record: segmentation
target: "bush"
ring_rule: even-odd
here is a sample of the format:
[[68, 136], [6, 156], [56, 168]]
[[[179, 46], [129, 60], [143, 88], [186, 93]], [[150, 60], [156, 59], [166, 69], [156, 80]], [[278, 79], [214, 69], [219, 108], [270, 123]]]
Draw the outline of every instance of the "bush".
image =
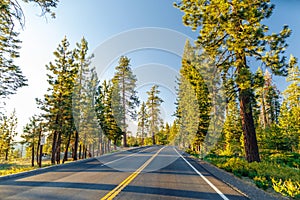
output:
[[292, 197], [296, 199], [300, 199], [300, 182], [294, 182], [289, 179], [289, 180], [282, 181], [282, 179], [278, 179], [280, 180], [278, 181], [273, 178], [272, 179], [273, 189], [277, 192], [278, 192], [286, 196], [288, 196]]

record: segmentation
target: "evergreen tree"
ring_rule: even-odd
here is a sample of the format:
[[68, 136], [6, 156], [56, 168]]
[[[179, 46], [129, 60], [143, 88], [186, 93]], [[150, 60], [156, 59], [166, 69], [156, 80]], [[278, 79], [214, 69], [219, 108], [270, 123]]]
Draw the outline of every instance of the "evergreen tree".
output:
[[210, 58], [214, 61], [216, 66], [221, 70], [225, 80], [231, 72], [234, 81], [240, 105], [240, 112], [242, 121], [246, 158], [248, 162], [260, 161], [252, 110], [252, 103], [253, 93], [251, 88], [253, 83], [253, 75], [248, 64], [248, 59], [255, 59], [270, 68], [275, 75], [286, 75], [286, 69], [285, 56], [281, 55], [286, 47], [285, 39], [290, 35], [291, 32], [286, 25], [279, 34], [267, 35], [268, 27], [260, 23], [265, 19], [270, 17], [275, 6], [270, 4], [268, 0], [254, 1], [250, 0], [238, 1], [231, 1], [209, 0], [204, 2], [200, 1], [181, 0], [178, 4], [174, 5], [184, 12], [183, 23], [195, 30], [199, 29], [199, 35], [196, 42]]
[[177, 116], [180, 120], [179, 119], [180, 126], [179, 137], [177, 141], [181, 140], [183, 143], [183, 139], [185, 140], [184, 145], [182, 142], [181, 146], [190, 146], [199, 150], [201, 143], [203, 143], [204, 139], [207, 134], [210, 120], [210, 113], [211, 109], [210, 100], [208, 89], [202, 76], [201, 71], [204, 71], [198, 69], [198, 65], [200, 65], [198, 56], [188, 40], [187, 39], [184, 49], [182, 60], [182, 65], [180, 70], [179, 87], [178, 91], [177, 108]]
[[280, 109], [279, 96], [279, 91], [276, 87], [274, 83], [273, 85], [271, 74], [266, 70], [264, 77], [264, 86], [258, 89], [257, 93], [258, 97], [258, 106], [260, 107], [260, 111], [259, 120], [260, 124], [264, 129], [271, 126], [273, 124], [278, 122], [279, 111]]
[[224, 141], [225, 148], [223, 154], [228, 155], [242, 154], [241, 153], [242, 151], [241, 146], [242, 148], [241, 140], [242, 132], [242, 128], [241, 119], [238, 110], [237, 100], [233, 99], [228, 103], [226, 113], [226, 119], [223, 127]]
[[42, 135], [42, 126], [43, 126], [41, 121], [42, 119], [38, 116], [34, 116], [30, 118], [30, 122], [26, 124], [24, 128], [23, 129], [23, 133], [21, 136], [23, 140], [22, 142], [28, 147], [30, 148], [31, 154], [31, 163], [33, 167], [34, 165], [35, 157], [38, 164], [39, 164], [40, 160], [38, 160], [39, 157], [40, 143]]
[[12, 13], [12, 6], [10, 1], [1, 1], [0, 16], [0, 31], [1, 35], [0, 40], [0, 75], [1, 73], [0, 80], [0, 99], [5, 98], [9, 95], [15, 93], [17, 89], [23, 86], [27, 86], [27, 80], [21, 71], [20, 67], [14, 64], [14, 59], [19, 57], [19, 51], [20, 47], [19, 45], [21, 41], [16, 37], [18, 37], [18, 33], [14, 31], [13, 27], [14, 27], [13, 23], [14, 13]]
[[152, 144], [154, 145], [156, 144], [155, 137], [155, 132], [156, 134], [159, 130], [159, 125], [161, 121], [160, 114], [160, 106], [163, 101], [159, 96], [158, 96], [160, 92], [158, 89], [158, 85], [153, 85], [150, 90], [150, 91], [147, 92], [148, 96], [148, 98], [146, 103], [148, 116], [149, 116], [149, 131], [151, 135], [152, 139]]
[[117, 122], [114, 117], [112, 107], [112, 94], [113, 92], [111, 84], [107, 83], [107, 81], [104, 81], [103, 84], [98, 87], [97, 93], [95, 99], [95, 109], [98, 122], [103, 132], [110, 141], [113, 141], [114, 145], [118, 145], [117, 144], [121, 137], [123, 133]]
[[299, 67], [297, 64], [297, 60], [292, 55], [290, 61], [291, 68], [289, 68], [288, 74], [287, 81], [291, 83], [283, 93], [284, 99], [282, 104], [281, 109], [279, 120], [279, 125], [281, 129], [283, 136], [288, 143], [289, 150], [294, 151], [299, 151], [300, 147], [300, 90], [300, 72]]
[[127, 124], [126, 120], [128, 115], [132, 119], [136, 119], [136, 108], [139, 104], [139, 102], [135, 88], [136, 88], [136, 82], [137, 80], [130, 67], [130, 60], [126, 56], [122, 56], [119, 61], [119, 65], [115, 68], [116, 72], [112, 80], [114, 87], [114, 93], [113, 104], [118, 106], [112, 108], [115, 115], [120, 114], [121, 116], [120, 118], [116, 117], [117, 120], [123, 132], [123, 146], [127, 146], [126, 136], [127, 128]]
[[144, 145], [144, 140], [147, 136], [148, 131], [149, 127], [148, 116], [146, 104], [145, 102], [142, 102], [140, 109], [140, 111], [138, 113], [138, 124], [137, 135], [141, 137], [141, 145]]
[[172, 125], [171, 124], [170, 131], [168, 137], [168, 143], [172, 145], [175, 145], [175, 140], [177, 136], [179, 133], [179, 129], [178, 125], [179, 127], [177, 120], [178, 122], [178, 118], [176, 121], [175, 119]]
[[9, 117], [4, 115], [5, 116], [2, 116], [0, 127], [0, 154], [1, 156], [4, 155], [5, 160], [8, 160], [10, 152], [13, 150], [14, 138], [17, 134], [16, 130], [17, 124], [17, 119], [15, 110], [14, 110]]
[[94, 69], [90, 69], [91, 60], [94, 55], [88, 56], [88, 43], [86, 39], [82, 38], [80, 43], [77, 42], [74, 56], [77, 67], [78, 67], [72, 100], [73, 106], [73, 110], [74, 122], [76, 126], [74, 130], [74, 139], [73, 156], [73, 160], [77, 160], [77, 153], [79, 141], [79, 134], [84, 140], [84, 152], [86, 149], [86, 133], [85, 128], [90, 121], [87, 119], [87, 115], [95, 112], [89, 113], [93, 107], [93, 103], [96, 90], [95, 84], [98, 84], [97, 76]]
[[48, 122], [49, 129], [52, 133], [51, 132], [52, 142], [52, 154], [51, 161], [53, 165], [55, 162], [60, 163], [60, 154], [61, 150], [62, 138], [68, 138], [69, 134], [71, 134], [74, 129], [73, 117], [72, 108], [72, 97], [74, 89], [75, 81], [78, 69], [74, 62], [74, 52], [69, 50], [69, 43], [65, 37], [59, 45], [57, 49], [54, 53], [55, 58], [55, 63], [50, 62], [50, 64], [46, 66], [49, 73], [47, 74], [48, 78], [48, 82], [50, 86], [48, 90], [49, 93], [45, 95], [44, 101], [38, 100], [40, 107], [45, 113], [45, 117]]
[[168, 141], [168, 137], [170, 133], [170, 127], [168, 123], [164, 124], [166, 125], [164, 127], [162, 122], [162, 126], [159, 131], [156, 135], [156, 138], [157, 144], [161, 145], [165, 145], [169, 143]]
[[[14, 64], [14, 59], [19, 57], [20, 42], [21, 42], [18, 38], [19, 33], [15, 30], [16, 25], [15, 22], [19, 23], [23, 28], [24, 24], [24, 15], [21, 7], [18, 0], [12, 0], [8, 1], [6, 0], [2, 0], [0, 3], [0, 41], [0, 99], [6, 98], [8, 95], [15, 94], [16, 90], [19, 88], [27, 85], [27, 80], [23, 74], [19, 66]], [[42, 10], [42, 14], [51, 13], [54, 17], [54, 14], [51, 10], [51, 8], [55, 8], [57, 6], [58, 0], [22, 0], [25, 2], [32, 2], [40, 6]]]

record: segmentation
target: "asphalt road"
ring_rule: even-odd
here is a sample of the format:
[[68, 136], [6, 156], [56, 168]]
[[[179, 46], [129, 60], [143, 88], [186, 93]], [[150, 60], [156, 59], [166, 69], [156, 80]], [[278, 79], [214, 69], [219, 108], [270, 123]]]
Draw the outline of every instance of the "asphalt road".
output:
[[189, 158], [182, 157], [181, 152], [173, 147], [154, 146], [130, 150], [74, 163], [46, 169], [34, 174], [30, 173], [26, 175], [0, 180], [0, 199], [26, 199], [31, 200], [50, 199], [67, 200], [86, 199], [90, 200], [109, 199], [124, 199], [137, 200], [156, 199], [207, 199], [220, 200], [225, 199], [242, 200], [247, 198], [210, 174], [196, 162], [192, 162]]

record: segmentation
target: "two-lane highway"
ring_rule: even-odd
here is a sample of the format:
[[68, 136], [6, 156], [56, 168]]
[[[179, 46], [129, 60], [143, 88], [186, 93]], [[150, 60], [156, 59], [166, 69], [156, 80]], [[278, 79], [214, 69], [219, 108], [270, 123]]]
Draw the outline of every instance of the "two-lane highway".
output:
[[4, 180], [0, 180], [0, 199], [26, 199], [30, 200], [41, 199], [59, 199], [63, 200], [74, 199], [87, 199], [91, 200], [108, 199], [128, 199], [132, 200], [137, 199], [141, 200], [146, 199], [211, 199], [215, 200], [220, 199], [248, 199], [220, 181], [203, 169], [198, 163], [189, 161], [189, 159], [182, 157], [176, 148], [169, 146], [153, 146], [151, 147], [145, 147], [103, 156], [90, 160], [48, 169], [41, 172], [35, 175], [29, 175], [22, 177], [17, 177]]

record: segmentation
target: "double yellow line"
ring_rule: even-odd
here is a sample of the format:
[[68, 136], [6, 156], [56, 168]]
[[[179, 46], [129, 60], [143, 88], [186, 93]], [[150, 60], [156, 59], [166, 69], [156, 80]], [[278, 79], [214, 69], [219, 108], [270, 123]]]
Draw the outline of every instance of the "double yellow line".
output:
[[116, 187], [102, 198], [100, 199], [103, 200], [111, 200], [117, 196], [120, 192], [142, 172], [150, 163], [160, 152], [164, 147], [160, 149], [148, 160], [139, 168], [129, 176]]

